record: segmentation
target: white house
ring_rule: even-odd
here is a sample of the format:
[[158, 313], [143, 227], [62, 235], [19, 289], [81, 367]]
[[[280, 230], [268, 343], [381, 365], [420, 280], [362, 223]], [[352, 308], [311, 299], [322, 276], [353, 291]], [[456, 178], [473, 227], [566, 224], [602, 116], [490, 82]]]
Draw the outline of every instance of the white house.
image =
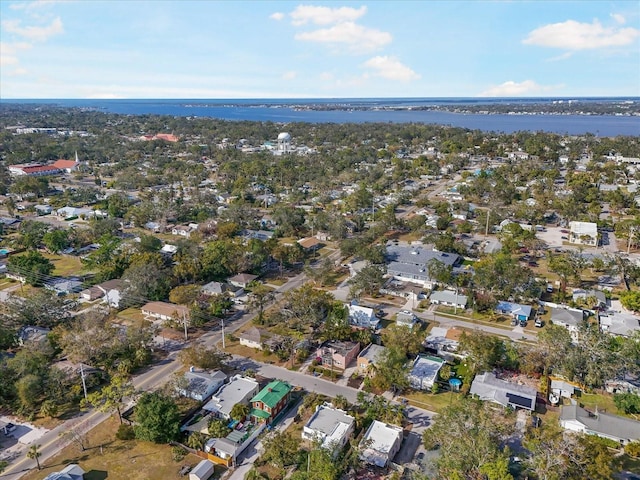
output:
[[634, 314], [617, 312], [607, 312], [607, 314], [601, 314], [599, 318], [600, 326], [601, 330], [612, 335], [631, 337], [635, 332], [640, 330], [640, 317]]
[[377, 420], [374, 420], [363, 437], [360, 444], [362, 451], [359, 458], [368, 463], [383, 468], [387, 466], [393, 459], [399, 450], [403, 439], [403, 431], [401, 427], [396, 426], [384, 423]]
[[325, 404], [317, 407], [315, 412], [303, 428], [302, 434], [302, 438], [314, 442], [319, 442], [322, 447], [331, 451], [335, 457], [346, 443], [353, 432], [355, 424], [355, 419], [342, 410], [334, 408], [331, 405]]
[[582, 245], [597, 246], [598, 237], [597, 224], [592, 222], [583, 222], [573, 221], [569, 223], [569, 242]]
[[446, 361], [437, 357], [418, 355], [414, 361], [413, 365], [408, 377], [411, 387], [420, 390], [424, 390], [432, 388], [437, 379], [440, 370]]
[[223, 385], [211, 398], [203, 407], [203, 409], [213, 413], [215, 416], [226, 419], [230, 419], [230, 412], [235, 404], [240, 403], [248, 405], [250, 399], [254, 397], [259, 391], [259, 384], [253, 379], [237, 375], [230, 379], [229, 383]]
[[439, 290], [431, 293], [430, 298], [430, 302], [433, 304], [440, 305], [440, 304], [444, 305], [458, 308], [465, 309], [468, 301], [468, 297], [464, 295], [458, 294], [457, 292], [448, 290]]
[[180, 395], [192, 398], [198, 401], [203, 401], [207, 399], [223, 385], [227, 377], [223, 372], [217, 371], [211, 374], [204, 372], [198, 372], [191, 370], [183, 374], [186, 381], [186, 387], [184, 388], [177, 387], [176, 389]]
[[355, 300], [347, 305], [349, 323], [354, 326], [364, 328], [368, 328], [378, 330], [380, 321], [376, 316], [373, 308], [360, 306]]

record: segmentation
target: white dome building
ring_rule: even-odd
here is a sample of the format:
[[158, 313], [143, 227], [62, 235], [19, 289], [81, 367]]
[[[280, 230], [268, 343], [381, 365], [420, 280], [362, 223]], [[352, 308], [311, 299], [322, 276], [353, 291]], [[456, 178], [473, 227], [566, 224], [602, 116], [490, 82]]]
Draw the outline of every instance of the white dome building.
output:
[[288, 132], [283, 132], [278, 135], [277, 142], [277, 151], [281, 153], [287, 153], [291, 151], [291, 136]]

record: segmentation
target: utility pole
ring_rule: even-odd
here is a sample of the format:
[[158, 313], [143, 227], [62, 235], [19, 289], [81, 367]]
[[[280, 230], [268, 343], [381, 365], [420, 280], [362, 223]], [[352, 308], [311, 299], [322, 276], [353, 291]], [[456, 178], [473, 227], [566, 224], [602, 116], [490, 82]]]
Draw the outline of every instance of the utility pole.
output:
[[183, 322], [184, 328], [185, 340], [188, 340], [187, 321], [186, 316], [186, 312], [183, 311]]
[[491, 209], [487, 209], [487, 216], [485, 232], [485, 237], [489, 236], [488, 235], [489, 222], [490, 214]]
[[222, 319], [221, 322], [221, 331], [222, 341], [222, 345], [223, 351], [226, 347], [225, 342], [224, 325], [224, 319]]
[[633, 235], [635, 234], [635, 227], [631, 225], [629, 227], [629, 232], [627, 250], [627, 254], [631, 253], [630, 252], [630, 247]]
[[87, 400], [87, 389], [86, 384], [84, 371], [83, 364], [84, 363], [80, 362], [80, 370], [82, 383], [84, 396], [85, 400]]

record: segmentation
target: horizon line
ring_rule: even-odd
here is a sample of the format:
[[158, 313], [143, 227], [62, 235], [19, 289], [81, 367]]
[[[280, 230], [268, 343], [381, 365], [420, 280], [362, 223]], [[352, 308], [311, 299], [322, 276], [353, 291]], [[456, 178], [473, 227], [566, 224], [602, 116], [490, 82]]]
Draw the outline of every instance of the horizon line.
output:
[[204, 97], [114, 97], [24, 97], [0, 97], [0, 102], [11, 101], [51, 101], [68, 100], [101, 101], [142, 100], [179, 100], [184, 101], [205, 100], [209, 101], [234, 100], [269, 100], [273, 101], [280, 100], [293, 101], [300, 100], [430, 100], [453, 99], [478, 100], [556, 100], [593, 99], [613, 99], [640, 100], [640, 96], [634, 95], [624, 95], [614, 96], [594, 95], [592, 96], [533, 96], [529, 97], [521, 96], [435, 96], [417, 97], [413, 96], [409, 97], [382, 97], [378, 96], [372, 97], [234, 97], [212, 97], [208, 98]]

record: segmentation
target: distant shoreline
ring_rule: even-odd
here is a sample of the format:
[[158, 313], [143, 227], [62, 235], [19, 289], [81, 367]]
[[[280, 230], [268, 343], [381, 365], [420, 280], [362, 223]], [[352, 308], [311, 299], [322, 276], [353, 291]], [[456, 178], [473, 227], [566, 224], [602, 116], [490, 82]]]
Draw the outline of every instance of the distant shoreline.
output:
[[620, 135], [640, 136], [640, 97], [621, 97], [611, 98], [594, 97], [588, 98], [455, 98], [319, 99], [63, 99], [0, 99], [0, 110], [24, 105], [28, 108], [68, 108], [112, 114], [137, 115], [167, 115], [176, 117], [211, 118], [232, 121], [252, 121], [281, 123], [412, 123], [435, 124], [488, 132], [509, 133], [520, 131], [543, 131], [553, 133], [574, 135], [591, 134], [608, 137]]

